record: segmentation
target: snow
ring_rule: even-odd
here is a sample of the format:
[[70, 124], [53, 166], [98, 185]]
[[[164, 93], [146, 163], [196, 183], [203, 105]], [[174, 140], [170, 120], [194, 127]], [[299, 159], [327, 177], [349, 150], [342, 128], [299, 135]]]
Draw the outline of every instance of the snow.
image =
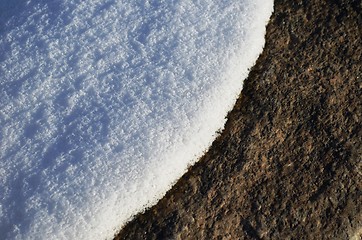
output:
[[265, 26], [273, 9], [273, 0], [214, 1], [210, 0], [137, 0], [133, 1], [111, 0], [0, 0], [0, 233], [1, 239], [108, 239], [127, 221], [136, 213], [159, 200], [172, 185], [209, 147], [215, 136], [215, 132], [224, 126], [226, 114], [231, 108], [242, 87], [242, 83], [261, 51], [264, 43]]

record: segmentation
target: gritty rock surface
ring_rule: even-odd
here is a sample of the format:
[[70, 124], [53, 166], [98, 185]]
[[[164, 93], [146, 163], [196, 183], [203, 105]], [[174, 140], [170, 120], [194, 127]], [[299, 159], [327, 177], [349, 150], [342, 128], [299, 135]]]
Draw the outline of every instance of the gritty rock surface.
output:
[[244, 88], [234, 108], [229, 114], [225, 129], [202, 159], [186, 173], [156, 206], [137, 216], [122, 229], [116, 239], [362, 239], [362, 71], [362, 4], [360, 0], [324, 0], [298, 1], [276, 0], [274, 13], [267, 28], [266, 47], [244, 84]]

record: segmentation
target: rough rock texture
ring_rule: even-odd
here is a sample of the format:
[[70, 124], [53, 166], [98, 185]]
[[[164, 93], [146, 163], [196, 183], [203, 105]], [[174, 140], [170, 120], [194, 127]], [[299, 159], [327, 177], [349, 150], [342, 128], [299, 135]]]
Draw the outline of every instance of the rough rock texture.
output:
[[233, 110], [228, 116], [228, 121], [223, 132], [213, 144], [208, 153], [186, 174], [179, 181], [156, 206], [139, 215], [124, 227], [116, 239], [362, 239], [362, 128], [362, 4], [360, 0], [329, 1], [325, 0], [296, 1], [276, 0], [274, 13], [267, 28], [266, 47], [244, 84], [244, 88]]

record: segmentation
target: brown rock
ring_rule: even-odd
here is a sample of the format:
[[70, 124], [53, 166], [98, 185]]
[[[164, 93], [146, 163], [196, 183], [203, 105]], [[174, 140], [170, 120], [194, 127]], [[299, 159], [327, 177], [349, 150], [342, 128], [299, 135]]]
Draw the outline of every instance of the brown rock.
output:
[[244, 88], [233, 110], [229, 114], [225, 129], [215, 141], [206, 155], [186, 173], [156, 206], [137, 216], [123, 228], [115, 239], [361, 239], [362, 233], [362, 88], [362, 6], [361, 0], [310, 0], [289, 1], [276, 0], [274, 13], [267, 28], [266, 47], [244, 84]]

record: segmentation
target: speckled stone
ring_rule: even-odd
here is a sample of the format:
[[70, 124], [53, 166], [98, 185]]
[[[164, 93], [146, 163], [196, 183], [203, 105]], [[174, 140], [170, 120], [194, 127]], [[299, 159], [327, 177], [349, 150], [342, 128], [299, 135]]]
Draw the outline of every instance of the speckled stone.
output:
[[229, 114], [225, 129], [202, 159], [186, 173], [156, 206], [137, 216], [124, 227], [116, 239], [361, 239], [362, 233], [362, 40], [362, 2], [358, 0], [302, 0], [296, 1], [276, 0], [274, 13], [267, 28], [266, 47], [244, 84], [244, 88], [234, 108]]

